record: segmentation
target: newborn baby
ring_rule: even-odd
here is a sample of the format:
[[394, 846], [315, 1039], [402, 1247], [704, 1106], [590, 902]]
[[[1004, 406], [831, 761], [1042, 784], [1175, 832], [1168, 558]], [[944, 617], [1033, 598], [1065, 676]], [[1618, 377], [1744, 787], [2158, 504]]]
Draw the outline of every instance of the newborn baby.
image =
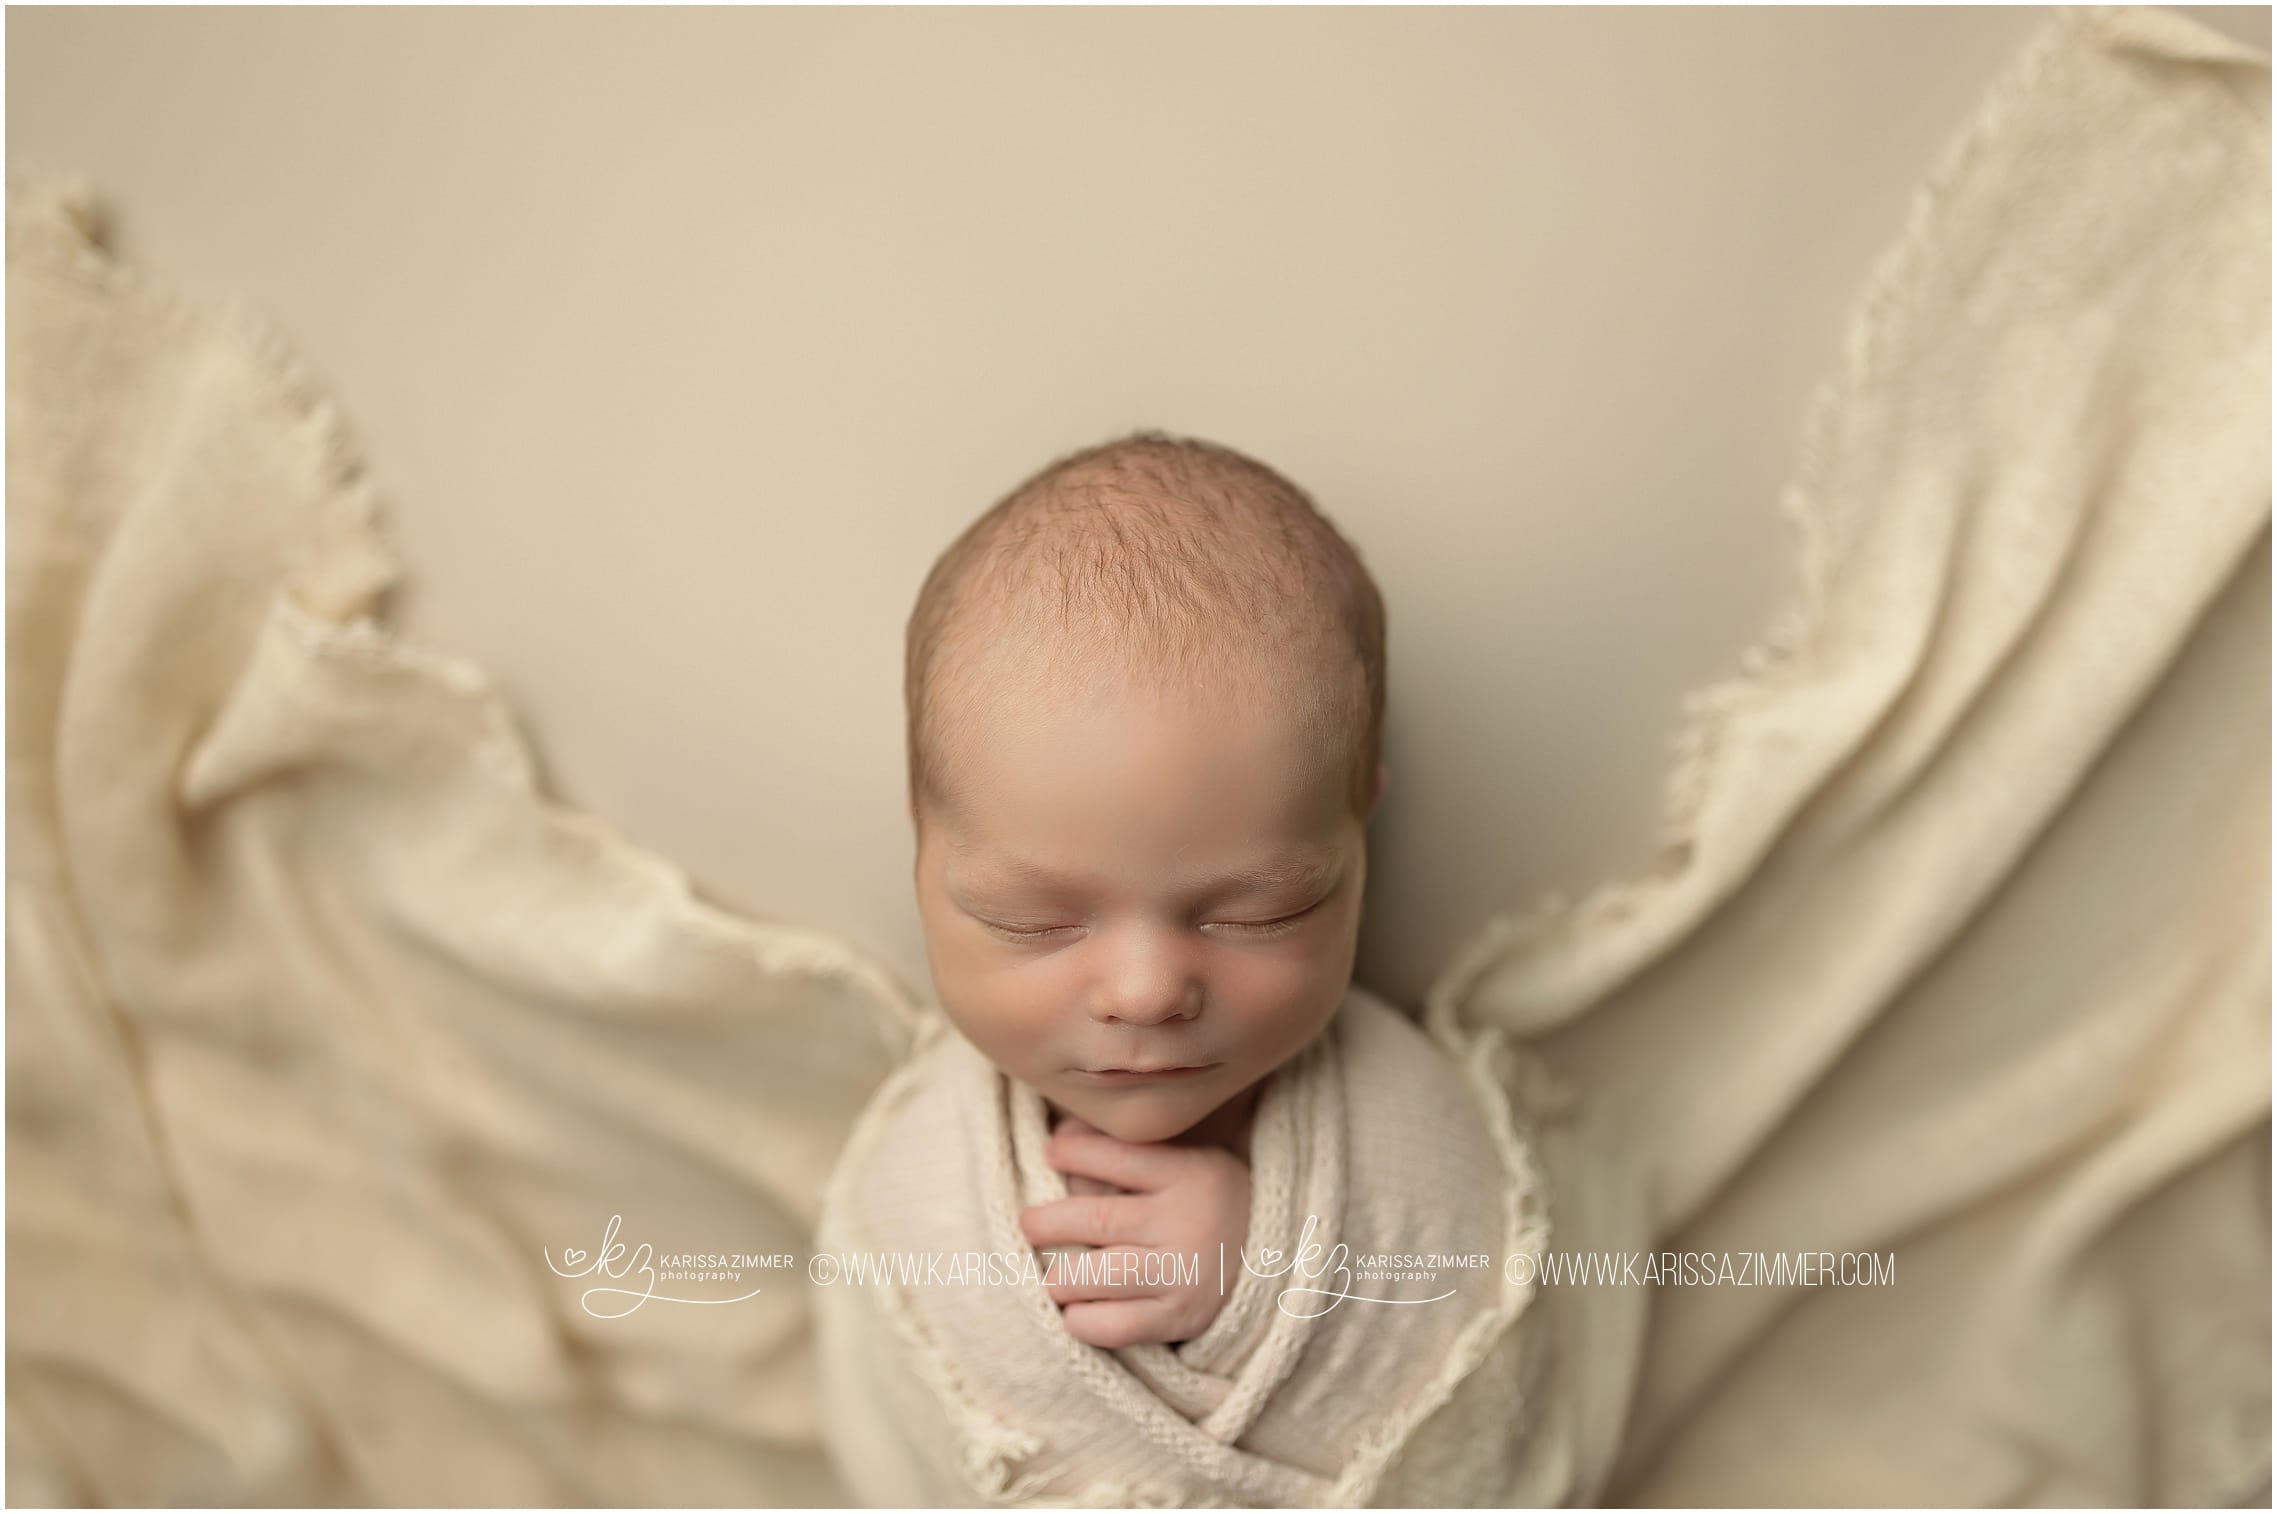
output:
[[[908, 672], [910, 811], [917, 833], [916, 888], [938, 1001], [957, 1030], [998, 1068], [1043, 1095], [1054, 1118], [1048, 1160], [1069, 1175], [1070, 1198], [1027, 1209], [1021, 1229], [1034, 1244], [1238, 1253], [1251, 1211], [1246, 1142], [1262, 1081], [1320, 1034], [1348, 990], [1366, 875], [1366, 825], [1383, 793], [1384, 609], [1358, 556], [1294, 486], [1258, 463], [1219, 447], [1143, 433], [1063, 460], [1031, 479], [969, 529], [936, 564], [911, 618]], [[1187, 1340], [1209, 1325], [1224, 1301], [1213, 1276], [1181, 1288], [1112, 1281], [1052, 1288], [1071, 1334], [1098, 1347]]]
[[847, 1487], [871, 1505], [1323, 1506], [1538, 1501], [1559, 1487], [1558, 1439], [1511, 1433], [1545, 1339], [1513, 1328], [1532, 1288], [1505, 1260], [1542, 1244], [1541, 1201], [1492, 1041], [1444, 1045], [1351, 981], [1367, 869], [1366, 827], [1383, 794], [1384, 609], [1359, 557], [1293, 484], [1227, 448], [1142, 432], [1055, 462], [979, 518], [934, 565], [910, 621], [907, 681], [915, 884], [939, 1011], [848, 1133], [816, 1226], [825, 1441]]

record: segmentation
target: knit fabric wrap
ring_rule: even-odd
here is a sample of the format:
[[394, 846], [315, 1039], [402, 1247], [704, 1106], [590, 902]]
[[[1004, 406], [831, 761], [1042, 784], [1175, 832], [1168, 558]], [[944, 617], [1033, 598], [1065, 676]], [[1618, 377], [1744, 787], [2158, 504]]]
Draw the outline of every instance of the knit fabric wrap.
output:
[[[1541, 1474], [1521, 1425], [1546, 1342], [1530, 1272], [1508, 1259], [1539, 1254], [1547, 1232], [1541, 1180], [1526, 1139], [1520, 1063], [1496, 1035], [1444, 1046], [1356, 985], [1322, 1034], [1263, 1083], [1251, 1141], [1253, 1205], [1246, 1242], [1222, 1257], [1224, 1308], [1203, 1334], [1181, 1344], [1102, 1349], [1075, 1340], [1034, 1274], [985, 1280], [924, 1270], [912, 1257], [1034, 1256], [1018, 1226], [1020, 1210], [1066, 1196], [1066, 1179], [1043, 1160], [1049, 1112], [1037, 1092], [1003, 1074], [941, 1022], [860, 1118], [826, 1196], [818, 1247], [840, 1259], [841, 1284], [819, 1291], [827, 1439], [842, 1476], [871, 1505], [1351, 1506], [1376, 1502], [1499, 1501]], [[1362, 1259], [1419, 1257], [1466, 1262], [1355, 1281]], [[902, 1259], [900, 1273], [851, 1282], [855, 1256]], [[1221, 1259], [1202, 1256], [1202, 1277], [1215, 1286]]]

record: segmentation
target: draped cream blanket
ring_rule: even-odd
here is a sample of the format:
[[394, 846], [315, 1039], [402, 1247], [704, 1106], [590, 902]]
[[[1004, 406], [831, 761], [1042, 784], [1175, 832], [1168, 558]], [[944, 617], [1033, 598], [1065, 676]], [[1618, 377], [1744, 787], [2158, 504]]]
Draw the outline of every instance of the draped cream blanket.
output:
[[[1253, 1215], [1239, 1251], [1195, 1260], [1226, 1304], [1204, 1333], [1176, 1347], [1148, 1344], [1106, 1352], [1074, 1340], [1043, 1289], [942, 1271], [960, 1259], [1024, 1255], [1019, 1210], [1067, 1195], [1066, 1180], [1043, 1161], [1048, 1112], [1039, 1094], [1001, 1073], [940, 1021], [859, 1122], [832, 1182], [817, 1244], [851, 1273], [856, 1258], [937, 1259], [939, 1267], [820, 1292], [827, 1438], [847, 1484], [872, 1506], [1065, 1505], [1171, 1507], [1335, 1506], [1527, 1501], [1554, 1445], [1528, 1433], [1527, 1396], [1548, 1338], [1515, 1328], [1535, 1289], [1506, 1259], [1538, 1255], [1546, 1238], [1539, 1182], [1505, 1094], [1523, 1076], [1492, 1031], [1459, 1048], [1438, 1048], [1396, 1011], [1354, 986], [1324, 1034], [1264, 1083], [1251, 1140]], [[1448, 1259], [1410, 1270], [1389, 1258]]]
[[[1239, 1391], [1272, 1329], [1250, 1300], [1188, 1361], [1102, 1352], [1153, 1404], [1128, 1408], [1204, 1461], [1083, 1468], [1085, 1482], [1398, 1497], [1700, 1503], [2218, 1503], [2266, 1497], [2269, 1448], [2269, 137], [2267, 61], [2168, 11], [2053, 12], [1943, 159], [1871, 282], [1784, 504], [1802, 532], [1803, 596], [1735, 681], [1695, 698], [1681, 734], [1662, 852], [1644, 876], [1492, 921], [1437, 981], [1419, 1041], [1452, 1068], [1509, 1037], [1514, 1145], [1538, 1175], [1549, 1250], [1895, 1251], [1893, 1287], [1567, 1289], [1396, 1309], [1401, 1331], [1510, 1319], [1371, 1488], [1338, 1470], [1348, 1445], [1281, 1434], [1277, 1400], [1365, 1319], [1354, 1301], [1318, 1321], [1263, 1401]], [[814, 1288], [797, 1269], [756, 1274], [739, 1303], [596, 1316], [566, 1261], [616, 1212], [661, 1249], [811, 1252], [828, 1178], [860, 1116], [942, 1044], [910, 991], [832, 936], [729, 916], [603, 822], [548, 802], [503, 702], [476, 667], [396, 638], [378, 610], [401, 565], [379, 534], [379, 496], [339, 411], [249, 312], [180, 295], [105, 252], [84, 186], [10, 179], [8, 210], [8, 1490], [13, 1503], [792, 1504], [853, 1497], [825, 1460]], [[1055, 1423], [957, 1421], [959, 1466], [1008, 1495], [1069, 1450]], [[1029, 1357], [943, 1354], [975, 1393], [1018, 1394], [988, 1363], [1097, 1378], [1049, 1341], [1027, 1296]], [[1442, 1385], [1386, 1394], [1364, 1368], [1323, 1410], [1377, 1428]], [[1285, 1071], [1289, 1151], [1333, 1136], [1312, 1064]], [[1463, 1448], [1467, 1384], [1509, 1384], [1497, 1453]], [[1210, 1458], [1188, 1428], [1245, 1419], [1254, 1465]], [[1432, 1206], [1460, 1230], [1495, 1214], [1485, 1194]], [[1348, 1164], [1348, 1215], [1394, 1198]], [[1033, 1125], [1010, 1168], [1034, 1195]]]
[[1606, 1289], [1546, 1290], [1593, 1341], [1564, 1390], [1586, 1435], [1624, 1416], [1615, 1468], [1595, 1496], [1645, 1504], [2217, 1504], [2268, 1499], [2270, 1352], [2270, 136], [2268, 59], [2167, 10], [2058, 10], [2042, 24], [1941, 163], [1865, 293], [1839, 378], [1816, 396], [1800, 476], [1782, 503], [1802, 533], [1802, 597], [1734, 681], [1691, 700], [1656, 864], [1643, 876], [1495, 922], [1433, 985], [1427, 1020], [1515, 1031], [1574, 1097], [1557, 1139], [1544, 1138], [1554, 1214], [1625, 1209], [1670, 1254], [1896, 1253], [1891, 1287], [1664, 1287], [1639, 1353]]
[[[259, 320], [173, 292], [105, 253], [84, 185], [10, 180], [8, 205], [7, 1498], [13, 1505], [827, 1505], [841, 1496], [819, 1449], [807, 1291], [795, 1268], [747, 1271], [735, 1287], [643, 1278], [664, 1255], [804, 1252], [831, 1159], [908, 1036], [906, 990], [831, 936], [728, 916], [600, 820], [547, 802], [502, 700], [476, 666], [403, 643], [369, 615], [401, 568], [377, 530], [379, 495], [341, 415]], [[742, 1302], [684, 1305], [591, 1290], [655, 1291]], [[598, 1273], [612, 1216], [626, 1255]]]

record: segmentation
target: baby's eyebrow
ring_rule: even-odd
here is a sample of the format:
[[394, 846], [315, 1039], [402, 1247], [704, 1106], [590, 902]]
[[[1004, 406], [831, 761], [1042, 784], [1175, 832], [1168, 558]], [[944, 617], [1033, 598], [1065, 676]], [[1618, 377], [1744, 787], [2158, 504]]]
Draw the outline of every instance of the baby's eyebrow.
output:
[[[1195, 892], [1213, 895], [1241, 891], [1280, 888], [1305, 889], [1325, 885], [1341, 872], [1341, 857], [1332, 852], [1298, 854], [1255, 862], [1218, 879], [1195, 885]], [[1088, 886], [1086, 880], [1072, 877], [1024, 858], [997, 858], [975, 866], [976, 881], [984, 885], [1029, 886], [1079, 893]]]

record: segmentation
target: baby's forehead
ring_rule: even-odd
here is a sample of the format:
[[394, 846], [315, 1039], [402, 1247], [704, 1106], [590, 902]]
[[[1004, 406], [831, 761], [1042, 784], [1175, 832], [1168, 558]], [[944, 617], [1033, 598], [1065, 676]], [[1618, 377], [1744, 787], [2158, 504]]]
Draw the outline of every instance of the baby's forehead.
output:
[[1034, 847], [1101, 845], [1151, 844], [1151, 838], [1174, 833], [1202, 853], [1250, 855], [1259, 849], [1327, 834], [1344, 811], [1348, 776], [1341, 744], [1314, 742], [1301, 726], [1260, 726], [1237, 733], [1203, 723], [1151, 733], [1138, 728], [1143, 715], [1121, 726], [1077, 732], [1037, 726], [983, 731], [951, 752], [941, 790], [950, 797], [958, 852], [971, 855]]
[[1323, 733], [1322, 700], [1315, 691], [1296, 691], [1286, 679], [1278, 685], [1186, 676], [1146, 685], [1109, 672], [1097, 680], [1054, 683], [1000, 679], [990, 694], [951, 701], [946, 712], [952, 746], [965, 753], [1050, 760], [1063, 755], [1069, 763], [1113, 763], [1124, 756], [1143, 756], [1155, 763], [1188, 759], [1205, 764], [1235, 760], [1227, 754], [1278, 758], [1317, 746]]

